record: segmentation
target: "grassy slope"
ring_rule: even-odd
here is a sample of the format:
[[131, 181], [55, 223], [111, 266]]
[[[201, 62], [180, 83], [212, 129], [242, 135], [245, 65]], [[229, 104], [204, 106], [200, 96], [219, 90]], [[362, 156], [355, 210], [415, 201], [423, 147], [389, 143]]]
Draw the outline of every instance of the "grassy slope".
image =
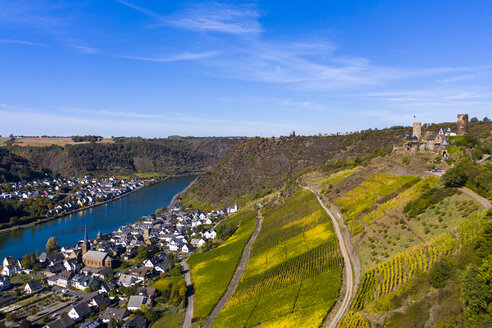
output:
[[[266, 327], [280, 326], [285, 327], [318, 327], [338, 297], [338, 292], [341, 282], [342, 262], [330, 222], [313, 195], [306, 191], [298, 191], [286, 199], [279, 198], [277, 205], [267, 206], [264, 212], [264, 221], [262, 229], [253, 246], [251, 257], [246, 271], [236, 291], [214, 323], [213, 327], [250, 326], [260, 325]], [[322, 246], [332, 245], [332, 253], [325, 253], [318, 251]]]
[[225, 291], [240, 259], [241, 254], [244, 247], [253, 232], [256, 220], [256, 210], [242, 212], [228, 219], [226, 219], [228, 223], [235, 222], [241, 223], [239, 227], [234, 234], [218, 247], [206, 252], [191, 255], [187, 262], [190, 266], [195, 292], [195, 300], [194, 317], [205, 317], [210, 313], [214, 306]]

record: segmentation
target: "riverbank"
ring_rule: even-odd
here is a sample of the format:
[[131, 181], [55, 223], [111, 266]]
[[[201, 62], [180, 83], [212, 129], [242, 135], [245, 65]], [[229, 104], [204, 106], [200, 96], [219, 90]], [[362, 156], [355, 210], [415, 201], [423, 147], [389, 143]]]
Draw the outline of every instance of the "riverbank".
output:
[[[206, 171], [201, 171], [199, 172], [190, 172], [177, 174], [173, 175], [165, 176], [160, 179], [156, 179], [144, 180], [146, 184], [143, 186], [119, 196], [102, 202], [95, 203], [91, 205], [80, 208], [66, 212], [62, 214], [36, 220], [36, 221], [21, 225], [0, 229], [0, 234], [5, 233], [11, 232], [33, 227], [40, 224], [59, 219], [97, 207], [103, 205], [107, 204], [125, 197], [133, 193], [138, 190], [148, 187], [156, 183], [170, 179], [174, 178], [190, 176], [198, 176]], [[177, 200], [178, 192], [171, 201], [171, 204], [175, 204]]]
[[73, 214], [85, 211], [89, 209], [109, 203], [125, 197], [136, 191], [141, 189], [152, 185], [162, 180], [154, 181], [151, 183], [135, 189], [131, 191], [119, 196], [102, 202], [98, 202], [91, 205], [76, 209], [68, 212], [64, 212], [63, 214], [49, 217], [42, 219], [38, 219], [37, 221], [22, 225], [1, 229], [0, 230], [0, 234], [3, 233], [15, 231], [36, 226], [36, 225], [48, 222], [56, 219], [60, 219]]
[[181, 191], [197, 177], [195, 175], [181, 177], [171, 177], [158, 181], [147, 187], [141, 188], [120, 198], [97, 207], [83, 210], [73, 214], [42, 222], [32, 226], [0, 234], [0, 258], [7, 256], [21, 257], [26, 254], [38, 250], [42, 251], [46, 242], [50, 237], [55, 236], [58, 240], [60, 245], [73, 245], [82, 239], [86, 227], [89, 237], [95, 237], [98, 232], [109, 233], [129, 223], [134, 223], [142, 217], [153, 213], [164, 205], [167, 206], [174, 196]]

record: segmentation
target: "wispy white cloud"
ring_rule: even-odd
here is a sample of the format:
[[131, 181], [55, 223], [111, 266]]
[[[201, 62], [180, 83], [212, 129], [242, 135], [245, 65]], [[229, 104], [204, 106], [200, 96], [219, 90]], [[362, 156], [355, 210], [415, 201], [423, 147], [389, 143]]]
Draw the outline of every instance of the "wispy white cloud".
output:
[[0, 43], [7, 44], [14, 44], [25, 45], [43, 47], [48, 47], [48, 45], [41, 43], [27, 41], [21, 40], [14, 40], [4, 39], [0, 39]]
[[[115, 0], [122, 4], [157, 20], [157, 26], [170, 26], [181, 29], [199, 32], [218, 32], [239, 35], [248, 35], [248, 38], [238, 38], [224, 41], [221, 45], [222, 52], [230, 54], [207, 62], [207, 65], [211, 65], [216, 76], [226, 78], [268, 83], [287, 84], [304, 90], [319, 91], [323, 90], [355, 87], [380, 86], [392, 81], [416, 79], [428, 77], [447, 78], [446, 74], [469, 71], [468, 67], [404, 68], [378, 65], [363, 57], [342, 55], [336, 45], [322, 37], [315, 38], [299, 37], [288, 41], [268, 40], [263, 37], [263, 28], [260, 22], [261, 13], [255, 3], [240, 4], [212, 1], [187, 5], [170, 15], [162, 15], [124, 0]], [[184, 56], [168, 57], [138, 56], [125, 56], [125, 58], [158, 62], [164, 62], [196, 58], [185, 53]], [[205, 52], [206, 57], [210, 57], [209, 52]], [[197, 59], [204, 58], [198, 54]]]
[[82, 53], [89, 54], [95, 54], [99, 52], [99, 50], [95, 48], [87, 46], [81, 45], [71, 45], [71, 47], [78, 51]]
[[208, 52], [204, 52], [196, 53], [186, 52], [169, 56], [163, 57], [151, 57], [135, 56], [131, 56], [121, 55], [116, 57], [135, 60], [155, 62], [171, 62], [187, 60], [197, 60], [216, 56], [221, 52], [215, 51], [210, 51]]
[[225, 136], [248, 135], [248, 136], [261, 135], [265, 133], [278, 135], [285, 134], [294, 129], [306, 129], [310, 127], [297, 124], [285, 124], [274, 122], [255, 120], [231, 120], [207, 118], [178, 113], [171, 113], [154, 115], [137, 112], [89, 109], [73, 109], [51, 113], [39, 110], [10, 107], [0, 109], [1, 120], [0, 125], [0, 134], [7, 134], [11, 133], [18, 134], [41, 135], [45, 134], [56, 135], [92, 134], [107, 136], [115, 135], [154, 137], [164, 137], [170, 135], [185, 135], [208, 136], [212, 135]]
[[481, 74], [479, 73], [472, 73], [468, 74], [463, 74], [455, 76], [445, 78], [437, 80], [436, 82], [439, 83], [449, 83], [458, 82], [476, 79], [477, 78], [481, 76]]
[[257, 104], [261, 103], [266, 104], [278, 105], [295, 109], [306, 110], [325, 111], [334, 110], [327, 106], [311, 101], [299, 100], [287, 99], [283, 99], [271, 97], [239, 97], [235, 98], [229, 97], [223, 97], [219, 99], [226, 102]]
[[169, 17], [165, 18], [163, 23], [169, 25], [179, 28], [195, 31], [200, 31], [217, 32], [235, 34], [243, 34], [258, 33], [262, 31], [261, 25], [258, 20], [261, 15], [255, 4], [237, 4], [214, 2], [207, 2], [194, 5], [177, 12]]
[[170, 15], [162, 15], [153, 11], [124, 0], [114, 0], [121, 4], [148, 16], [157, 19], [157, 26], [170, 26], [181, 29], [196, 31], [215, 32], [234, 34], [243, 34], [258, 33], [262, 31], [261, 25], [258, 20], [260, 15], [255, 4], [238, 4], [210, 1], [187, 6], [180, 10]]
[[154, 17], [156, 18], [160, 18], [163, 17], [154, 12], [145, 8], [138, 6], [130, 2], [122, 0], [114, 0], [117, 2], [125, 6], [135, 10], [148, 16]]

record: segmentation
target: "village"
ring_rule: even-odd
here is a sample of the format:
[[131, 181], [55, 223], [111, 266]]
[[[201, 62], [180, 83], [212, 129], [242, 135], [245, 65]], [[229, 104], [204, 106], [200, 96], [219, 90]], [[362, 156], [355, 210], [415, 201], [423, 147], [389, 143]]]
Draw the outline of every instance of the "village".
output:
[[49, 238], [46, 251], [39, 254], [27, 254], [21, 260], [8, 256], [3, 261], [0, 282], [0, 311], [5, 318], [0, 326], [34, 326], [52, 328], [91, 327], [147, 327], [149, 322], [146, 317], [152, 310], [158, 297], [162, 297], [157, 289], [149, 287], [152, 283], [169, 276], [181, 276], [183, 271], [179, 260], [196, 249], [212, 245], [217, 236], [214, 226], [221, 217], [239, 211], [236, 203], [235, 207], [205, 213], [195, 210], [184, 210], [175, 204], [165, 211], [159, 210], [135, 223], [122, 226], [117, 230], [107, 234], [98, 233], [94, 238], [89, 238], [86, 231], [77, 245], [59, 247], [55, 238]]
[[47, 212], [46, 217], [62, 214], [75, 210], [87, 207], [99, 203], [117, 198], [143, 187], [148, 180], [135, 179], [127, 180], [114, 177], [107, 178], [100, 178], [85, 176], [83, 178], [71, 177], [72, 178], [45, 179], [39, 180], [14, 182], [2, 184], [1, 189], [0, 199], [16, 199], [20, 201], [32, 198], [48, 198], [54, 202], [52, 208]]

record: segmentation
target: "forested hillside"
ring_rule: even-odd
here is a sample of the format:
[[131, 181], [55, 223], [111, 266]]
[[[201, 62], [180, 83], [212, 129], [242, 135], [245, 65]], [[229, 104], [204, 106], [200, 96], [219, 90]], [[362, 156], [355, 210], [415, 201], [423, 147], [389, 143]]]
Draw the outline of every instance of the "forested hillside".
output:
[[311, 166], [320, 166], [337, 159], [353, 159], [375, 153], [382, 153], [392, 149], [393, 144], [400, 142], [405, 134], [406, 129], [401, 126], [383, 130], [368, 130], [347, 135], [282, 137], [276, 138], [255, 138], [249, 139], [238, 146], [208, 172], [197, 179], [183, 195], [185, 204], [205, 202], [211, 205], [229, 204], [242, 196], [244, 201], [262, 196], [274, 190], [293, 178], [299, 172]]
[[24, 179], [31, 179], [40, 178], [44, 176], [46, 172], [41, 169], [35, 164], [26, 159], [15, 154], [11, 152], [7, 149], [3, 147], [0, 147], [0, 182], [11, 181], [18, 181]]
[[[232, 148], [241, 142], [244, 138], [179, 138], [157, 139], [129, 138], [116, 138], [114, 143], [95, 143], [75, 145], [68, 144], [63, 147], [53, 145], [48, 147], [12, 146], [1, 149], [2, 170], [12, 173], [3, 181], [10, 181], [22, 179], [30, 176], [26, 172], [34, 167], [38, 167], [56, 174], [67, 176], [79, 176], [87, 174], [104, 175], [127, 175], [156, 173], [164, 175], [203, 171], [207, 169]], [[11, 170], [10, 165], [18, 166], [20, 170]]]

